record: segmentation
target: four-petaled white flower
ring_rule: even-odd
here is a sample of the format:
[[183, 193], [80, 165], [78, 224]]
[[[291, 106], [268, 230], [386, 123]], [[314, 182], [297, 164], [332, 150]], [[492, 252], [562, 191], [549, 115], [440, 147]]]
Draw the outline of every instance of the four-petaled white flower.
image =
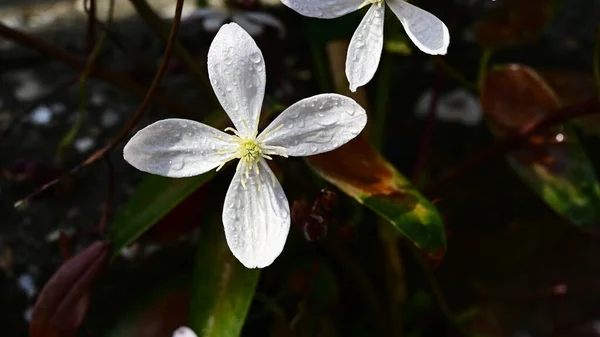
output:
[[378, 67], [383, 47], [383, 37], [385, 2], [398, 18], [403, 26], [408, 36], [419, 49], [426, 53], [434, 55], [441, 55], [446, 54], [450, 39], [449, 32], [444, 23], [434, 15], [403, 0], [280, 0], [283, 4], [305, 16], [328, 19], [339, 17], [370, 4], [371, 6], [359, 25], [350, 42], [347, 53], [346, 62], [346, 75], [350, 84], [350, 90], [354, 92], [357, 88], [366, 84], [372, 79]]
[[270, 265], [283, 249], [290, 228], [290, 217], [289, 204], [282, 188], [265, 160], [276, 154], [283, 157], [315, 155], [335, 149], [356, 137], [366, 125], [367, 118], [364, 109], [350, 98], [335, 94], [323, 94], [304, 99], [294, 104], [284, 111], [261, 133], [257, 131], [266, 81], [265, 65], [261, 51], [251, 37], [235, 23], [223, 25], [211, 44], [208, 55], [208, 70], [211, 83], [219, 101], [237, 129], [226, 128], [234, 134], [228, 134], [201, 123], [182, 119], [168, 119], [159, 121], [139, 131], [125, 146], [124, 157], [130, 164], [142, 171], [169, 177], [187, 177], [201, 174], [215, 168], [219, 169], [230, 160], [239, 159], [236, 172], [226, 194], [222, 216], [227, 242], [234, 256], [248, 268], [260, 268]]

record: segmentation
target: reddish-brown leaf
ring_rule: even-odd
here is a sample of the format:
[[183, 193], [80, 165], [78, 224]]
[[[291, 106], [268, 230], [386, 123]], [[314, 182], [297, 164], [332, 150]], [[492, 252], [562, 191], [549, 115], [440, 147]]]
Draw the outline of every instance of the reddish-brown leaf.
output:
[[[554, 90], [561, 100], [564, 106], [568, 106], [580, 103], [596, 95], [596, 85], [593, 76], [589, 74], [579, 73], [575, 73], [557, 70], [537, 70], [540, 75]], [[586, 132], [591, 134], [600, 135], [600, 114], [596, 114], [573, 120], [573, 123]]]
[[534, 123], [540, 119], [558, 110], [561, 106], [561, 102], [550, 86], [533, 70], [525, 66], [514, 64], [510, 64], [488, 71], [481, 95], [481, 101], [486, 118], [496, 124], [499, 129], [494, 131], [505, 133], [517, 130], [530, 123]]
[[[359, 136], [343, 146], [331, 152], [308, 157], [306, 160], [319, 175], [336, 186], [342, 191], [373, 210], [390, 222], [397, 230], [428, 255], [445, 249], [445, 238], [443, 225], [435, 207], [415, 188], [363, 137]], [[335, 205], [330, 195], [326, 198], [328, 206], [323, 204], [323, 199], [317, 202], [317, 209], [321, 209], [319, 215], [323, 216], [328, 213], [324, 210]]]
[[97, 241], [64, 263], [55, 273], [46, 284], [42, 290], [35, 304], [30, 325], [30, 337], [70, 337], [75, 335], [84, 318], [88, 305], [90, 286], [107, 264], [110, 244], [102, 241]]
[[493, 11], [484, 19], [479, 22], [475, 28], [475, 34], [479, 43], [483, 46], [492, 48], [517, 45], [527, 43], [535, 40], [550, 21], [553, 15], [552, 0], [505, 0], [500, 7]]
[[[561, 106], [561, 101], [552, 89], [537, 72], [530, 68], [519, 64], [511, 64], [498, 67], [488, 72], [481, 95], [481, 101], [484, 112], [491, 128], [499, 137], [518, 131], [523, 127], [534, 123], [558, 110]], [[514, 158], [519, 162], [527, 165], [535, 163], [548, 167], [552, 166], [555, 162], [554, 157], [550, 155], [548, 147], [543, 145], [559, 146], [565, 139], [556, 141], [556, 132], [548, 131], [536, 135], [530, 138], [522, 150], [513, 152]]]
[[[529, 138], [524, 146], [511, 152], [508, 157], [511, 166], [533, 191], [558, 213], [571, 221], [574, 225], [582, 227], [597, 226], [600, 201], [600, 187], [594, 169], [568, 122], [537, 133]], [[562, 103], [557, 94], [537, 72], [524, 66], [512, 64], [496, 67], [487, 74], [481, 96], [484, 113], [493, 132], [500, 137], [526, 129], [548, 116], [560, 111]], [[567, 82], [555, 81], [561, 90], [571, 87]], [[566, 95], [566, 101], [579, 101], [576, 94]]]

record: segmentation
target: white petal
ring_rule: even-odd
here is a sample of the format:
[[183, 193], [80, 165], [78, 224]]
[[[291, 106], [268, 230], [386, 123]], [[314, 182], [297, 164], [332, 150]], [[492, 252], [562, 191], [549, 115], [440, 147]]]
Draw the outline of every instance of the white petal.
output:
[[372, 79], [378, 67], [383, 47], [383, 35], [385, 6], [371, 5], [354, 34], [349, 45], [346, 60], [346, 75], [350, 84], [350, 91], [355, 92], [357, 88], [366, 84]]
[[247, 268], [262, 268], [271, 264], [280, 254], [283, 249], [288, 235], [290, 224], [290, 214], [288, 201], [281, 186], [264, 160], [258, 161], [259, 173], [257, 174], [254, 168], [248, 168], [241, 160], [226, 195], [223, 211], [223, 220], [226, 238], [228, 244], [234, 256]]
[[365, 110], [352, 99], [338, 94], [321, 94], [304, 99], [294, 104], [280, 114], [261, 134], [258, 138], [269, 146], [286, 148], [281, 152], [290, 156], [300, 156], [313, 155], [333, 150], [341, 146], [357, 136], [362, 131], [366, 124], [367, 118]]
[[212, 86], [219, 101], [233, 122], [237, 130], [244, 136], [253, 135], [257, 130], [265, 88], [266, 80], [264, 59], [260, 50], [251, 36], [238, 25], [233, 22], [222, 26], [211, 44], [208, 55], [208, 71]]
[[197, 336], [194, 332], [194, 331], [187, 327], [183, 326], [174, 331], [172, 337], [197, 337]]
[[181, 119], [165, 119], [152, 124], [141, 130], [132, 137], [124, 148], [124, 159], [133, 166], [142, 171], [163, 176], [178, 178], [199, 175], [217, 167], [235, 151], [235, 146], [227, 142], [233, 140], [232, 136], [204, 124], [189, 120]]
[[388, 5], [398, 18], [402, 24], [407, 34], [416, 46], [423, 52], [434, 55], [442, 55], [446, 54], [450, 39], [448, 28], [442, 21], [432, 14], [426, 11], [408, 3], [403, 0], [387, 0]]
[[300, 14], [305, 16], [325, 19], [336, 18], [351, 12], [357, 10], [364, 0], [281, 0], [282, 3]]

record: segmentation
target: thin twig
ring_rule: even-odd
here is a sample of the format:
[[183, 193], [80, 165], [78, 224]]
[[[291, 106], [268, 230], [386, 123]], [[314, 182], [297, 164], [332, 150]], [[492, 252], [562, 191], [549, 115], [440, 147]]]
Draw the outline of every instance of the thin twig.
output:
[[[191, 73], [192, 77], [197, 83], [199, 85], [206, 88], [210, 92], [212, 92], [212, 88], [206, 74], [206, 71], [182, 45], [178, 41], [174, 41], [173, 53], [182, 61]], [[133, 5], [140, 16], [145, 20], [148, 25], [159, 37], [165, 41], [168, 39], [168, 28], [163, 23], [161, 19], [148, 4], [145, 0], [130, 0], [131, 4]], [[221, 106], [214, 95], [209, 95], [209, 97], [213, 99], [215, 106]]]
[[[57, 154], [58, 158], [62, 157], [63, 150], [66, 146], [70, 145], [79, 131], [84, 118], [87, 112], [87, 83], [91, 70], [100, 54], [100, 52], [107, 38], [107, 34], [103, 33], [102, 37], [94, 47], [89, 52], [85, 68], [82, 72], [79, 79], [80, 91], [80, 98], [79, 107], [75, 123], [69, 131], [64, 135], [59, 144]], [[90, 23], [93, 27], [93, 22], [95, 22], [95, 2], [90, 0], [90, 9], [88, 14], [90, 18]], [[109, 0], [108, 24], [112, 23], [114, 14], [114, 8], [115, 0]], [[94, 40], [94, 32], [87, 32], [92, 36], [88, 39]]]
[[[33, 49], [44, 55], [67, 64], [80, 71], [86, 68], [86, 60], [79, 57], [54, 46], [40, 39], [20, 32], [7, 26], [0, 22], [0, 35], [23, 46]], [[122, 89], [132, 93], [139, 97], [144, 97], [146, 93], [147, 89], [131, 79], [127, 76], [120, 75], [100, 66], [94, 65], [91, 69], [90, 76], [106, 81]], [[175, 114], [190, 116], [194, 114], [190, 109], [175, 102], [169, 100], [164, 96], [156, 92], [151, 99], [153, 103]]]
[[531, 123], [525, 126], [515, 134], [499, 140], [491, 145], [478, 151], [461, 162], [455, 167], [448, 170], [442, 174], [440, 179], [426, 188], [426, 192], [431, 192], [436, 191], [443, 186], [463, 176], [492, 159], [507, 153], [518, 148], [533, 135], [552, 126], [564, 123], [572, 119], [596, 113], [600, 113], [600, 103], [597, 97], [593, 97], [580, 103], [564, 108], [535, 123]]
[[440, 93], [444, 78], [444, 73], [441, 68], [437, 65], [436, 69], [435, 80], [433, 90], [432, 99], [429, 108], [425, 131], [421, 137], [418, 155], [413, 171], [412, 183], [418, 186], [421, 175], [428, 161], [431, 144], [433, 138], [437, 116], [437, 111]]
[[96, 28], [95, 24], [96, 20], [96, 0], [84, 0], [84, 9], [88, 16], [86, 36], [86, 53], [91, 54], [94, 49], [95, 44]]
[[76, 117], [75, 123], [62, 138], [58, 146], [57, 155], [60, 159], [65, 148], [72, 143], [79, 131], [87, 110], [87, 87], [86, 83], [92, 66], [94, 65], [95, 61], [99, 54], [106, 37], [104, 35], [88, 56], [87, 65], [83, 71], [79, 78], [80, 92], [80, 99], [79, 106]]
[[60, 180], [77, 172], [86, 166], [109, 154], [128, 134], [135, 126], [149, 106], [152, 96], [157, 88], [160, 81], [166, 70], [172, 51], [175, 39], [180, 22], [183, 5], [184, 0], [177, 0], [175, 16], [168, 42], [161, 62], [158, 70], [143, 102], [125, 127], [121, 131], [118, 136], [114, 139], [105, 147], [97, 151], [85, 160], [60, 177], [45, 184], [23, 199], [15, 203], [15, 207], [19, 207], [20, 205], [58, 183]]

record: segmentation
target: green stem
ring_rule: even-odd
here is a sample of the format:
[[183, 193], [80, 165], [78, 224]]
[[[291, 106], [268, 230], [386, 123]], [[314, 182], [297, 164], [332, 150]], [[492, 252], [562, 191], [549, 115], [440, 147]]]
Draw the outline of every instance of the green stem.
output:
[[476, 84], [472, 82], [467, 79], [458, 71], [445, 61], [445, 59], [439, 56], [434, 56], [433, 59], [436, 64], [449, 76], [461, 84], [464, 88], [474, 92], [478, 92], [478, 88]]
[[599, 98], [600, 98], [600, 26], [599, 24], [597, 31], [597, 36], [594, 50], [593, 61], [593, 71]]
[[[92, 71], [94, 65], [107, 38], [107, 34], [104, 32], [102, 37], [91, 51], [86, 62], [86, 65], [80, 76], [80, 94], [79, 107], [75, 123], [67, 133], [63, 137], [59, 143], [57, 151], [57, 157], [61, 159], [65, 148], [71, 144], [79, 131], [87, 110], [87, 81]], [[109, 4], [108, 21], [109, 25], [112, 21], [114, 12], [114, 4], [115, 0], [111, 0]], [[94, 20], [90, 20], [91, 24], [95, 24]]]
[[468, 329], [459, 318], [452, 311], [447, 303], [442, 290], [437, 281], [436, 277], [427, 260], [423, 256], [419, 249], [417, 248], [411, 243], [406, 240], [402, 240], [413, 254], [421, 266], [425, 277], [435, 298], [440, 310], [447, 320], [457, 331], [462, 337], [473, 337], [476, 335]]
[[477, 86], [480, 92], [482, 89], [484, 84], [487, 71], [491, 57], [493, 54], [493, 49], [489, 48], [485, 48], [483, 52], [482, 56], [480, 60], [478, 74], [478, 79]]
[[383, 58], [379, 68], [379, 78], [377, 84], [377, 92], [374, 107], [373, 123], [371, 136], [373, 144], [377, 150], [381, 150], [386, 123], [386, 117], [388, 110], [392, 69], [392, 58], [388, 55], [383, 54], [382, 57]]
[[[200, 86], [206, 89], [209, 94], [207, 98], [211, 100], [214, 106], [221, 107], [214, 95], [204, 66], [200, 65], [190, 53], [176, 40], [173, 43], [173, 53], [183, 62], [190, 72], [192, 79]], [[165, 42], [168, 42], [169, 36], [169, 30], [160, 17], [145, 0], [129, 0], [139, 14], [153, 31]]]
[[326, 57], [323, 51], [323, 46], [320, 47], [314, 43], [310, 42], [310, 48], [315, 68], [315, 72], [320, 89], [321, 92], [331, 92], [332, 85], [330, 79], [328, 75], [329, 72]]

